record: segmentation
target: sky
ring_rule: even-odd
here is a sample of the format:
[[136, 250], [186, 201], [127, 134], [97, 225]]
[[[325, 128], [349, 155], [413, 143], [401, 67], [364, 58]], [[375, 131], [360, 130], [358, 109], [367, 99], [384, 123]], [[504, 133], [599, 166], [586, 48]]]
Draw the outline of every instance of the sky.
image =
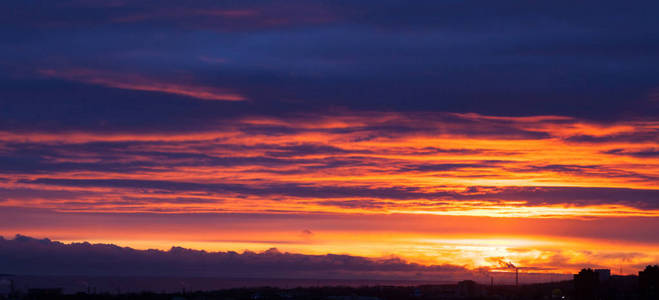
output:
[[[510, 272], [515, 266], [528, 273], [573, 273], [584, 267], [609, 268], [616, 274], [631, 274], [659, 261], [659, 99], [659, 3], [655, 1], [549, 1], [316, 1], [33, 0], [0, 2], [0, 236], [0, 252], [7, 262], [23, 254], [44, 258], [43, 249], [55, 249], [65, 258], [89, 252], [91, 266], [103, 256], [143, 262], [155, 273], [154, 261], [175, 261], [181, 251], [264, 276], [345, 277], [379, 276], [389, 271], [403, 278], [456, 278], [491, 272]], [[62, 266], [35, 268], [29, 256], [9, 270], [18, 274], [63, 272]], [[88, 268], [67, 271], [85, 273]]]

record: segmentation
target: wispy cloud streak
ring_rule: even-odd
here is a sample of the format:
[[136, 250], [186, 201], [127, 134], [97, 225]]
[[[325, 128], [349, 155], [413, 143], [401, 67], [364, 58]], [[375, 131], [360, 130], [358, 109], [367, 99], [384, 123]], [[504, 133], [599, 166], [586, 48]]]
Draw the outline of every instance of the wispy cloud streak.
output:
[[63, 70], [48, 69], [39, 71], [40, 74], [45, 76], [103, 86], [121, 89], [163, 93], [172, 94], [206, 100], [233, 101], [240, 101], [245, 100], [245, 97], [226, 89], [194, 84], [187, 84], [147, 77], [136, 74], [127, 74], [114, 72], [84, 69], [71, 69]]

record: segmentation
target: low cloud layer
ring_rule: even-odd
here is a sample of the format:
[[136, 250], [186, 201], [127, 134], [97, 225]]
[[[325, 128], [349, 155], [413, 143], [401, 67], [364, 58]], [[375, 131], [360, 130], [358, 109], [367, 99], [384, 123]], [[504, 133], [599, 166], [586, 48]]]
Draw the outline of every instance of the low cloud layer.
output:
[[74, 243], [66, 244], [45, 239], [36, 239], [19, 235], [12, 239], [0, 239], [0, 262], [3, 267], [3, 272], [24, 275], [143, 276], [221, 277], [234, 278], [308, 278], [359, 279], [440, 280], [452, 281], [464, 278], [484, 277], [483, 273], [452, 265], [425, 266], [406, 262], [398, 258], [376, 259], [347, 255], [307, 255], [281, 252], [274, 248], [263, 252], [211, 252], [174, 247], [167, 251], [153, 250], [139, 250], [107, 244]]

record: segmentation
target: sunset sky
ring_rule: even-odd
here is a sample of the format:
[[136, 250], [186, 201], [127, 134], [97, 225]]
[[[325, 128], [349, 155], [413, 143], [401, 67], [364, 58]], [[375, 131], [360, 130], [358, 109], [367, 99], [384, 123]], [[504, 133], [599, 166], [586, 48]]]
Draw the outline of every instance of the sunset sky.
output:
[[529, 273], [573, 273], [584, 267], [610, 268], [615, 273], [632, 274], [659, 259], [659, 1], [580, 1], [315, 1], [31, 0], [0, 3], [0, 235], [10, 241], [16, 234], [66, 243], [87, 241], [143, 249], [169, 250], [173, 246], [210, 251], [275, 251], [318, 257], [328, 254], [343, 254], [379, 262], [396, 260], [423, 270], [510, 271], [512, 264]]

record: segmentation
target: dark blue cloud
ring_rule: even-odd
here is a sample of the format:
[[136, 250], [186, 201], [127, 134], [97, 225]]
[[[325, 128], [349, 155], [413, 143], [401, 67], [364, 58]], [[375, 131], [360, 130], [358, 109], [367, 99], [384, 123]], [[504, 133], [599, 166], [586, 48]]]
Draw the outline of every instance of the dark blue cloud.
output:
[[45, 239], [36, 239], [18, 234], [13, 240], [0, 237], [0, 260], [6, 272], [23, 275], [76, 275], [99, 276], [182, 276], [252, 278], [338, 278], [348, 279], [355, 278], [409, 279], [421, 276], [436, 276], [440, 274], [447, 276], [474, 276], [475, 274], [463, 267], [451, 265], [439, 265], [425, 266], [393, 258], [377, 260], [357, 256], [329, 254], [325, 255], [306, 255], [281, 252], [274, 248], [260, 253], [246, 251], [242, 253], [230, 252], [210, 252], [174, 247], [167, 251], [153, 250], [140, 250], [108, 244], [100, 244], [80, 243], [66, 244]]
[[634, 151], [634, 150], [629, 151], [629, 150], [622, 149], [616, 148], [618, 149], [613, 149], [605, 151], [603, 153], [615, 155], [623, 155], [636, 157], [643, 158], [650, 158], [659, 157], [659, 150], [655, 148], [651, 148], [639, 150]]
[[[256, 113], [282, 115], [303, 111], [323, 111], [329, 107], [345, 107], [356, 110], [417, 110], [471, 112], [500, 115], [559, 114], [603, 120], [656, 117], [658, 106], [651, 95], [659, 85], [659, 41], [652, 37], [659, 35], [656, 1], [641, 1], [628, 6], [615, 1], [553, 1], [546, 3], [519, 1], [418, 1], [413, 4], [403, 1], [292, 1], [284, 6], [267, 1], [214, 2], [148, 1], [111, 2], [93, 1], [6, 1], [0, 4], [1, 35], [0, 90], [0, 129], [40, 128], [130, 129], [190, 129], [227, 116]], [[251, 100], [245, 103], [216, 103], [160, 93], [129, 91], [39, 76], [39, 69], [71, 70], [77, 68], [154, 76], [174, 81], [184, 78], [202, 85], [229, 87]]]
[[589, 187], [503, 187], [489, 190], [487, 195], [481, 196], [486, 199], [497, 199], [513, 201], [524, 201], [531, 205], [539, 205], [566, 204], [579, 206], [586, 205], [605, 205], [610, 204], [627, 205], [643, 209], [655, 209], [659, 208], [659, 191], [646, 189], [609, 188]]

